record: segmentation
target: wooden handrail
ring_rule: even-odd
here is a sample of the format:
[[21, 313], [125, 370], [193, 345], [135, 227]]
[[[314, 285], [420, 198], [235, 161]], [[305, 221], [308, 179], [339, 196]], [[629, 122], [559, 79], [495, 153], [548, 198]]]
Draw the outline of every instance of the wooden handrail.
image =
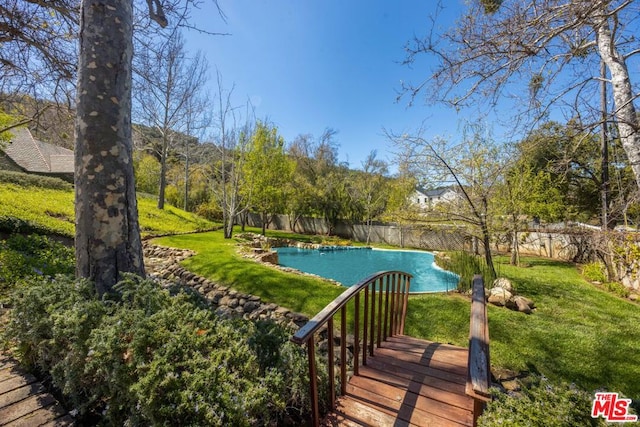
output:
[[[410, 283], [412, 275], [399, 271], [385, 271], [371, 275], [343, 292], [340, 296], [330, 303], [292, 336], [291, 341], [299, 345], [307, 345], [309, 369], [312, 418], [313, 425], [318, 427], [320, 420], [318, 401], [319, 397], [317, 379], [315, 346], [315, 334], [327, 324], [329, 389], [330, 407], [335, 407], [334, 339], [334, 316], [340, 311], [340, 376], [341, 394], [345, 394], [347, 378], [346, 358], [347, 344], [347, 303], [354, 301], [354, 313], [352, 327], [354, 336], [353, 349], [353, 373], [358, 376], [359, 364], [367, 365], [367, 356], [372, 356], [376, 342], [378, 347], [390, 336], [404, 333], [404, 328]], [[364, 303], [361, 311], [360, 302], [361, 293], [364, 297]]]
[[480, 415], [486, 401], [490, 400], [490, 395], [489, 390], [491, 382], [488, 319], [484, 283], [481, 275], [476, 275], [473, 280], [472, 289], [472, 298], [470, 320], [469, 349], [468, 364], [468, 378], [466, 388], [466, 394], [474, 398], [475, 406], [474, 413], [476, 417]]

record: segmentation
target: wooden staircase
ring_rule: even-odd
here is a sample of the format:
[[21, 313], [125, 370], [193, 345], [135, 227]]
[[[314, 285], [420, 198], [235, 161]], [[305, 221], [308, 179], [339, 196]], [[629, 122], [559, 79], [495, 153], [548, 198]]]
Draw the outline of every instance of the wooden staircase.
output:
[[[479, 276], [474, 279], [470, 327], [470, 347], [465, 348], [417, 339], [403, 334], [411, 275], [394, 271], [373, 275], [347, 290], [312, 319], [292, 337], [292, 341], [301, 345], [306, 344], [309, 360], [310, 390], [312, 401], [312, 425], [333, 426], [474, 426], [487, 400], [490, 381], [489, 360], [489, 342], [483, 281]], [[326, 334], [328, 341], [328, 354], [336, 354], [333, 347], [336, 340], [340, 344], [337, 375], [334, 358], [328, 357], [330, 412], [321, 420], [318, 408], [318, 392], [315, 342], [317, 335]], [[352, 346], [353, 360], [353, 375], [348, 379], [346, 359], [348, 340], [334, 339], [334, 317], [339, 311], [340, 323], [340, 336], [347, 336], [347, 304], [353, 300], [351, 328], [354, 337]], [[335, 397], [336, 377], [339, 384], [339, 396]]]

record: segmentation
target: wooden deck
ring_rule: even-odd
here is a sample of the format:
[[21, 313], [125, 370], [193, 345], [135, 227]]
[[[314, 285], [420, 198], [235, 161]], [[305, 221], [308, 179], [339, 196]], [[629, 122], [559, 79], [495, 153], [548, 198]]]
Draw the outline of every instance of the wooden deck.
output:
[[323, 425], [330, 426], [474, 426], [474, 399], [464, 392], [467, 381], [468, 349], [445, 344], [430, 342], [402, 335], [389, 338], [366, 359], [366, 366], [360, 366], [358, 375], [351, 378], [346, 389], [346, 394], [339, 397], [336, 401], [336, 409], [325, 417]]
[[74, 421], [50, 393], [46, 392], [44, 386], [31, 375], [20, 370], [15, 360], [6, 357], [0, 354], [0, 426], [9, 426], [13, 427], [22, 426], [28, 427], [37, 426], [68, 426], [73, 425]]

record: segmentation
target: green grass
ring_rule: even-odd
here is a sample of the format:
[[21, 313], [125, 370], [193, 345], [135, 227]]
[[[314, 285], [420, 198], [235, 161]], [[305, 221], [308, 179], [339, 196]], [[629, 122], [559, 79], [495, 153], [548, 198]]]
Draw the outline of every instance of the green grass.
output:
[[[26, 186], [6, 182], [0, 185], [0, 217], [17, 218], [28, 222], [49, 233], [70, 237], [74, 237], [74, 194], [72, 190], [66, 190]], [[189, 232], [214, 228], [215, 224], [194, 215], [168, 205], [162, 210], [157, 209], [155, 199], [139, 196], [138, 201], [139, 218], [142, 236], [147, 236]]]
[[[529, 267], [518, 268], [508, 265], [506, 258], [498, 257], [500, 275], [511, 278], [518, 293], [533, 299], [538, 307], [533, 314], [528, 315], [492, 306], [488, 308], [490, 322], [491, 360], [493, 366], [519, 371], [538, 372], [552, 379], [572, 382], [587, 390], [601, 389], [621, 392], [632, 398], [640, 399], [640, 350], [640, 307], [586, 283], [573, 264], [537, 258], [527, 258], [522, 261]], [[239, 290], [260, 296], [264, 299], [309, 315], [314, 315], [343, 290], [321, 281], [280, 272], [240, 257], [236, 251], [236, 240], [224, 240], [219, 232], [194, 235], [175, 236], [156, 240], [159, 244], [194, 249], [199, 254], [183, 263], [186, 268]], [[458, 294], [413, 295], [409, 301], [406, 329], [408, 335], [467, 347], [469, 328], [469, 299]], [[284, 234], [268, 231], [269, 235], [280, 236]]]
[[[638, 344], [640, 340], [640, 307], [586, 283], [573, 264], [537, 258], [528, 258], [524, 260], [531, 267], [521, 268], [510, 266], [505, 258], [499, 258], [501, 275], [510, 278], [515, 284], [517, 292], [534, 300], [538, 309], [530, 316], [490, 305], [488, 309], [491, 359], [492, 365], [519, 371], [538, 372], [550, 378], [573, 382], [588, 390], [601, 389], [622, 392], [635, 399], [640, 398], [640, 354]], [[406, 333], [414, 336], [466, 346], [469, 326], [469, 303], [461, 295], [413, 296], [409, 304]]]

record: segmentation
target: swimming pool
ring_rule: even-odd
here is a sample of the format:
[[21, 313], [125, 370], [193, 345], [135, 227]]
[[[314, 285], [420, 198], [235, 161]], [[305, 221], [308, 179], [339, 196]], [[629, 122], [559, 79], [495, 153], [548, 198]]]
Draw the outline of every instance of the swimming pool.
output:
[[455, 289], [458, 282], [458, 275], [435, 266], [433, 254], [421, 251], [395, 250], [386, 250], [356, 247], [346, 248], [305, 249], [290, 247], [274, 248], [278, 252], [279, 264], [281, 265], [335, 280], [347, 287], [351, 286], [370, 275], [384, 270], [400, 270], [414, 275], [410, 287], [411, 293], [432, 292], [446, 291]]

